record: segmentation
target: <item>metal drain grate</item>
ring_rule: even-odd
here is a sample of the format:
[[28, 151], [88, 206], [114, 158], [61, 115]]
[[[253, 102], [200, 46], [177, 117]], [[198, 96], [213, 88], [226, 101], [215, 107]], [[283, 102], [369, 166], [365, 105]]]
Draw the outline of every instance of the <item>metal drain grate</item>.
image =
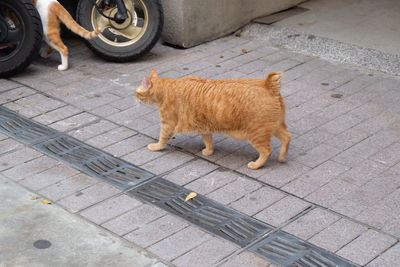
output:
[[153, 174], [122, 160], [114, 157], [102, 151], [81, 142], [71, 137], [63, 135], [42, 143], [35, 145], [34, 148], [50, 156], [69, 163], [86, 173], [100, 178], [114, 185], [123, 190], [138, 184], [154, 176]]
[[0, 132], [5, 134], [24, 143], [29, 144], [35, 144], [54, 137], [57, 135], [57, 131], [54, 130], [48, 127], [35, 122], [29, 119], [27, 119], [7, 109], [0, 107]]
[[272, 227], [262, 222], [233, 210], [229, 209], [218, 203], [203, 196], [199, 195], [189, 201], [185, 201], [186, 196], [191, 192], [180, 186], [161, 178], [158, 178], [143, 185], [137, 187], [127, 192], [127, 193], [151, 203], [169, 212], [177, 215], [185, 219], [209, 232], [224, 238], [241, 246], [245, 246], [260, 236], [272, 230]]
[[277, 231], [264, 239], [258, 242], [248, 249], [271, 261], [274, 263], [284, 266], [296, 266], [319, 267], [334, 267], [338, 266], [345, 267], [356, 266], [333, 254], [327, 252], [309, 243], [299, 239], [287, 233], [281, 231]]

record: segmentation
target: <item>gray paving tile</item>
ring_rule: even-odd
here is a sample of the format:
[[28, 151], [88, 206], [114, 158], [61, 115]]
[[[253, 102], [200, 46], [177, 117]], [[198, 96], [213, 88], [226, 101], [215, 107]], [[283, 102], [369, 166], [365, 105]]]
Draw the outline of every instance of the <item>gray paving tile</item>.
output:
[[300, 217], [283, 228], [283, 230], [294, 235], [303, 239], [308, 239], [321, 231], [340, 219], [339, 216], [329, 211], [317, 208], [312, 210], [306, 214]]
[[300, 178], [298, 178], [293, 181], [290, 182], [281, 188], [283, 190], [290, 193], [295, 195], [298, 197], [303, 198], [308, 195], [317, 190], [319, 187], [315, 185], [309, 183], [305, 181]]
[[177, 151], [172, 151], [174, 152], [168, 153], [158, 158], [143, 165], [141, 166], [145, 169], [156, 174], [160, 174], [167, 171], [171, 170], [193, 159], [193, 156]]
[[2, 91], [2, 92], [7, 90], [19, 87], [21, 87], [21, 84], [14, 82], [11, 81], [6, 79], [1, 79], [0, 82], [0, 91]]
[[394, 246], [390, 248], [371, 262], [365, 266], [369, 267], [388, 267], [395, 266], [397, 265], [399, 261], [400, 249], [400, 245], [399, 243]]
[[166, 215], [149, 223], [125, 235], [124, 238], [139, 245], [143, 247], [147, 247], [158, 242], [179, 231], [189, 226], [185, 221], [174, 216], [170, 215]]
[[354, 128], [351, 128], [325, 141], [326, 145], [327, 144], [335, 147], [342, 150], [345, 150], [360, 142], [369, 137], [369, 134]]
[[334, 147], [323, 144], [322, 144], [307, 152], [305, 156], [300, 156], [297, 160], [305, 165], [313, 168], [332, 158], [336, 155], [340, 153], [340, 150]]
[[386, 226], [386, 224], [390, 225], [388, 222], [395, 219], [398, 216], [400, 216], [400, 212], [397, 207], [400, 203], [400, 190], [396, 190], [396, 191], [390, 194], [385, 198], [375, 204], [371, 206], [366, 208], [366, 209], [354, 218], [365, 223], [373, 226], [379, 229], [381, 229]]
[[215, 190], [240, 178], [240, 176], [226, 169], [219, 168], [212, 172], [186, 185], [185, 188], [189, 189], [200, 194], [204, 195], [214, 191]]
[[266, 183], [277, 187], [281, 187], [288, 183], [288, 182], [292, 181], [304, 173], [309, 172], [310, 168], [301, 164], [297, 163], [293, 161], [288, 161], [283, 164], [278, 163], [271, 166], [264, 174], [257, 178], [257, 179]]
[[146, 146], [129, 154], [122, 157], [125, 160], [133, 164], [138, 165], [142, 165], [146, 163], [161, 157], [162, 156], [167, 154], [174, 150], [168, 147], [165, 149], [161, 151], [150, 151]]
[[313, 169], [301, 176], [300, 179], [306, 182], [315, 186], [319, 187], [327, 183], [351, 168], [348, 167], [330, 160], [325, 162]]
[[10, 151], [18, 149], [20, 149], [24, 146], [22, 144], [18, 142], [13, 140], [14, 139], [5, 139], [0, 141], [0, 154], [3, 154]]
[[26, 87], [19, 87], [15, 89], [14, 89], [4, 92], [0, 95], [0, 104], [8, 103], [27, 96], [32, 95], [36, 93], [35, 91]]
[[363, 232], [368, 231], [366, 227], [346, 219], [340, 219], [318, 233], [312, 237], [309, 241], [314, 244], [320, 247], [329, 250], [327, 251], [335, 252], [362, 234]]
[[358, 187], [342, 180], [334, 179], [316, 191], [307, 196], [306, 199], [312, 202], [316, 203], [325, 207], [329, 207], [349, 193], [355, 191]]
[[68, 118], [51, 124], [48, 126], [50, 127], [57, 130], [62, 132], [70, 130], [92, 122], [96, 120], [98, 118], [88, 113], [84, 112]]
[[378, 149], [360, 142], [361, 143], [359, 143], [340, 153], [335, 156], [332, 160], [347, 166], [352, 167], [359, 164], [377, 152], [378, 152]]
[[174, 265], [183, 267], [190, 266], [211, 266], [218, 262], [232, 253], [239, 248], [238, 247], [229, 242], [213, 237], [187, 253], [179, 257], [172, 262]]
[[217, 266], [224, 267], [235, 267], [250, 266], [265, 267], [270, 266], [270, 262], [263, 258], [251, 252], [247, 251], [243, 251], [243, 252], [239, 254], [229, 258], [228, 260]]
[[65, 164], [57, 164], [57, 165], [37, 174], [25, 178], [19, 181], [19, 183], [33, 190], [39, 190], [50, 185], [67, 178], [75, 175], [79, 173], [79, 171]]
[[310, 150], [325, 142], [329, 145], [334, 135], [331, 134], [319, 128], [316, 128], [296, 138], [292, 141], [292, 144], [306, 151]]
[[337, 252], [338, 255], [350, 260], [358, 264], [362, 265], [366, 264], [392, 245], [396, 242], [396, 240], [386, 235], [384, 235], [373, 230], [369, 230], [347, 245]]
[[109, 146], [105, 147], [104, 150], [113, 155], [117, 157], [119, 157], [127, 154], [137, 150], [143, 147], [148, 147], [146, 146], [154, 141], [154, 140], [140, 134], [139, 134], [132, 136], [125, 139]]
[[112, 144], [118, 142], [136, 134], [137, 134], [137, 132], [132, 130], [125, 127], [120, 127], [110, 131], [92, 138], [86, 141], [86, 143], [99, 148], [103, 148]]
[[230, 204], [230, 208], [231, 207], [243, 213], [251, 216], [255, 214], [276, 202], [286, 196], [285, 194], [280, 191], [264, 186], [246, 195], [241, 198]]
[[99, 183], [94, 185], [80, 191], [75, 194], [62, 199], [58, 203], [63, 206], [71, 212], [75, 213], [92, 205], [119, 193], [119, 190], [105, 183]]
[[91, 110], [90, 112], [98, 116], [103, 117], [109, 117], [109, 116], [114, 114], [120, 112], [121, 110], [111, 106], [107, 104], [108, 105], [100, 106]]
[[400, 162], [400, 152], [399, 154], [400, 148], [400, 143], [395, 143], [391, 145], [384, 149], [383, 149], [374, 155], [369, 158], [384, 165], [389, 166], [393, 166], [399, 162]]
[[186, 253], [201, 244], [210, 239], [211, 237], [210, 235], [202, 231], [197, 228], [191, 226], [170, 236], [167, 238], [149, 247], [148, 250], [154, 253], [159, 256], [163, 259], [170, 261]]
[[321, 126], [322, 129], [334, 135], [340, 134], [341, 133], [353, 127], [362, 121], [357, 117], [350, 114], [345, 114], [340, 116]]
[[382, 149], [387, 147], [392, 144], [399, 141], [400, 139], [400, 132], [396, 130], [392, 129], [383, 129], [366, 139], [363, 143]]
[[19, 164], [14, 167], [3, 172], [4, 175], [13, 180], [17, 181], [32, 175], [34, 175], [41, 172], [45, 170], [53, 167], [58, 164], [59, 164], [59, 162], [47, 156], [42, 156], [32, 160]]
[[117, 217], [106, 222], [102, 226], [118, 235], [124, 235], [134, 230], [145, 226], [150, 222], [155, 220], [167, 214], [166, 212], [152, 205], [144, 204], [133, 209]]
[[262, 221], [274, 226], [278, 226], [282, 224], [300, 213], [312, 205], [300, 199], [296, 198], [292, 196], [287, 196], [265, 209], [255, 215], [254, 217]]
[[25, 147], [21, 149], [13, 152], [12, 153], [8, 153], [2, 156], [0, 156], [0, 171], [2, 171], [18, 165], [29, 161], [33, 159], [41, 156], [42, 155], [38, 152], [30, 148]]
[[99, 182], [99, 181], [85, 174], [81, 173], [76, 175], [69, 177], [49, 186], [44, 188], [39, 191], [39, 193], [45, 196], [50, 199], [55, 201], [77, 192]]
[[251, 180], [246, 178], [238, 177], [236, 180], [208, 194], [207, 196], [212, 199], [220, 203], [225, 205], [230, 203], [256, 190], [262, 186], [260, 183]]
[[70, 117], [82, 112], [83, 111], [75, 107], [67, 105], [51, 111], [42, 114], [38, 116], [33, 118], [33, 120], [46, 125], [62, 120], [68, 117]]
[[80, 215], [97, 224], [101, 224], [115, 217], [135, 208], [136, 207], [142, 205], [142, 202], [135, 199], [124, 194], [106, 200], [88, 208], [80, 212]]
[[118, 126], [110, 122], [103, 120], [100, 121], [95, 123], [72, 131], [67, 134], [71, 136], [82, 141], [84, 141], [95, 136], [99, 135], [112, 129], [114, 129], [118, 127]]
[[349, 183], [354, 184], [360, 186], [375, 178], [379, 176], [379, 174], [389, 169], [387, 167], [380, 163], [370, 160], [365, 160], [360, 163], [360, 164], [356, 165], [352, 168], [341, 175], [340, 174], [340, 179], [342, 179]]
[[385, 232], [388, 233], [397, 237], [400, 237], [400, 215], [398, 215], [398, 216], [389, 221], [385, 223], [385, 226], [381, 229]]
[[189, 183], [195, 180], [200, 177], [205, 175], [217, 169], [219, 167], [216, 165], [208, 162], [201, 159], [198, 159], [194, 161], [189, 163], [181, 168], [178, 169], [172, 172], [165, 176], [163, 177], [166, 179], [180, 185], [184, 185]]

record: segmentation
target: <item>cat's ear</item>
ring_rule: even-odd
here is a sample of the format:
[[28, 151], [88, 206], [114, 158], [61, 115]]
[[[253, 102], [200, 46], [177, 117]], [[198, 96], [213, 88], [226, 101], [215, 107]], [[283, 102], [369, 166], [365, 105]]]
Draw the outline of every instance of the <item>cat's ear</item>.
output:
[[159, 77], [158, 74], [157, 70], [153, 69], [151, 71], [151, 78], [158, 78]]
[[146, 91], [151, 88], [152, 84], [151, 80], [149, 78], [145, 77], [142, 81], [141, 85], [138, 90], [139, 91]]

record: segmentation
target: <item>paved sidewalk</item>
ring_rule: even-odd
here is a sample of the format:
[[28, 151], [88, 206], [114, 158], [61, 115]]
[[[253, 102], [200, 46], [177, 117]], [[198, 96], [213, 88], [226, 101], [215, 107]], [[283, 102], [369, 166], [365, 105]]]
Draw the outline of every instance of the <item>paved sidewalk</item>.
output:
[[[157, 45], [148, 56], [137, 62], [122, 64], [104, 62], [97, 58], [78, 40], [68, 40], [71, 51], [71, 69], [65, 72], [57, 71], [58, 56], [54, 55], [49, 60], [40, 60], [20, 76], [0, 81], [0, 104], [23, 115], [103, 150], [236, 210], [253, 217], [359, 265], [378, 266], [396, 266], [400, 258], [400, 105], [400, 80], [396, 77], [352, 69], [272, 46], [265, 42], [230, 36], [186, 50]], [[0, 135], [0, 174], [53, 201], [68, 211], [86, 219], [146, 249], [175, 266], [268, 266], [269, 262], [247, 250], [210, 234], [163, 210], [135, 199], [114, 187], [40, 153], [4, 135]], [[283, 164], [277, 162], [278, 141], [274, 140], [275, 151], [265, 168], [255, 171], [247, 169], [246, 164], [258, 155], [249, 144], [221, 136], [215, 136], [216, 154], [210, 157], [201, 156], [202, 142], [198, 135], [177, 135], [169, 142], [170, 146], [164, 152], [149, 152], [145, 146], [158, 137], [159, 125], [158, 112], [155, 108], [139, 104], [133, 98], [134, 89], [144, 76], [149, 75], [151, 68], [156, 68], [163, 77], [182, 77], [188, 75], [197, 75], [211, 79], [249, 77], [263, 78], [269, 71], [284, 71], [282, 92], [288, 108], [287, 123], [294, 136], [287, 162]]]
[[80, 218], [69, 213], [53, 204], [45, 204], [43, 199], [0, 175], [0, 259], [0, 266], [67, 266], [136, 266], [161, 267], [166, 266], [153, 256], [134, 245]]

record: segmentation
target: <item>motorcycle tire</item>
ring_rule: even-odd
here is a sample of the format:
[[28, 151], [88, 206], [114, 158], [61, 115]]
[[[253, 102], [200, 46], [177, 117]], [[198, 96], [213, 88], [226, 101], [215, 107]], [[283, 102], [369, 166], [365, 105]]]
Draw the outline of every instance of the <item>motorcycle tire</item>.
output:
[[[163, 25], [163, 12], [160, 0], [128, 0], [124, 0], [127, 6], [129, 17], [125, 22], [119, 24], [102, 16], [96, 9], [94, 3], [90, 0], [80, 0], [78, 4], [77, 13], [77, 20], [83, 27], [90, 31], [99, 28], [103, 31], [96, 38], [86, 41], [87, 46], [97, 55], [109, 61], [120, 62], [125, 62], [134, 60], [150, 51], [160, 38]], [[116, 6], [105, 6], [103, 12], [110, 17], [114, 16], [117, 11]], [[111, 1], [97, 0], [97, 5], [102, 6]]]
[[[42, 40], [42, 25], [40, 16], [30, 0], [1, 0], [0, 5], [0, 9], [7, 10], [6, 13], [13, 14], [6, 18], [9, 23], [20, 31], [20, 39], [16, 42], [15, 47], [6, 53], [4, 49], [0, 52], [0, 78], [7, 78], [21, 72], [38, 56]], [[0, 18], [3, 28], [7, 30], [8, 25], [5, 19], [4, 20]], [[1, 42], [3, 43], [7, 43], [7, 38]]]

